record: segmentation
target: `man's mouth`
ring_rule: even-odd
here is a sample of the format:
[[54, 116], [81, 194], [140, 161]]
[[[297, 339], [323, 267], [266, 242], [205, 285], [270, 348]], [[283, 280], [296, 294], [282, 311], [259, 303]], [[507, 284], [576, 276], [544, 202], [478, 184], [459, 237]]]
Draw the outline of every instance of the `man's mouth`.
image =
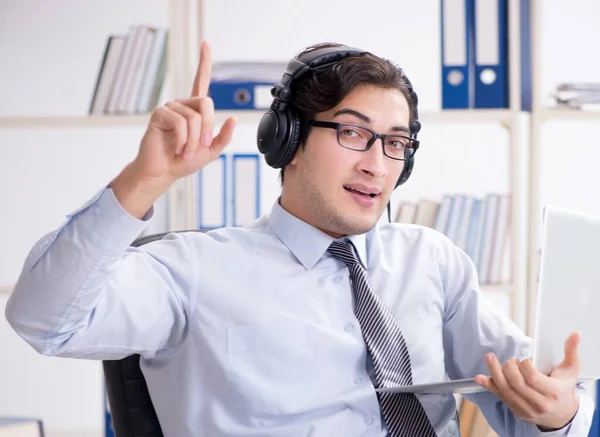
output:
[[374, 198], [381, 194], [380, 191], [374, 188], [350, 185], [344, 185], [344, 189], [352, 193], [357, 194], [361, 196], [367, 197]]

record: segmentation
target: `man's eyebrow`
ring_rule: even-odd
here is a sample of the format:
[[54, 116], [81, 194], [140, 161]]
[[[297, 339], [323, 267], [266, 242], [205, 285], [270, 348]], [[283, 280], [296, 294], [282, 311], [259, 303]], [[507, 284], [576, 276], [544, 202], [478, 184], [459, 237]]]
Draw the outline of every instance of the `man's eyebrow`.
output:
[[402, 126], [393, 126], [391, 129], [391, 131], [396, 132], [404, 132], [410, 134], [410, 130], [406, 127]]
[[[364, 114], [358, 111], [349, 108], [345, 108], [339, 110], [335, 112], [333, 116], [334, 118], [339, 115], [347, 114], [352, 115], [366, 123], [369, 124], [372, 122], [371, 118]], [[410, 133], [409, 128], [402, 126], [393, 126], [389, 131], [397, 132], [401, 132]]]
[[341, 109], [334, 113], [333, 117], [335, 118], [336, 116], [346, 114], [352, 115], [369, 124], [372, 122], [371, 118], [355, 110], [347, 108], [343, 109]]

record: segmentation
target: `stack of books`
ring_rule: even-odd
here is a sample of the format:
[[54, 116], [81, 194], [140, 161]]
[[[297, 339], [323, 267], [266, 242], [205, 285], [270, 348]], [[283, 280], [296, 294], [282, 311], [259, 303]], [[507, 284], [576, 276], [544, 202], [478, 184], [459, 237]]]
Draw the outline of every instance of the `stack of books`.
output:
[[502, 284], [511, 282], [509, 239], [510, 196], [501, 194], [488, 194], [485, 198], [463, 195], [454, 195], [446, 194], [440, 202], [423, 199], [417, 202], [404, 202], [400, 204], [395, 221], [402, 223], [413, 223], [433, 228], [444, 234], [469, 256], [477, 269], [480, 282], [484, 284]]
[[553, 96], [556, 102], [557, 107], [564, 107], [572, 109], [595, 110], [600, 109], [600, 83], [560, 83], [557, 87]]
[[110, 35], [106, 44], [89, 111], [89, 115], [141, 114], [151, 112], [157, 105], [166, 72], [168, 33], [166, 29], [143, 25], [133, 25], [127, 35]]

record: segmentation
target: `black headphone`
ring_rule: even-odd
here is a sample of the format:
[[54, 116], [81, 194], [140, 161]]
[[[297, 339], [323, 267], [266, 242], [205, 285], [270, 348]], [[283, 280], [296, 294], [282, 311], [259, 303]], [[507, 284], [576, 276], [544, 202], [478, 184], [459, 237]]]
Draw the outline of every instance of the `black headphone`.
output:
[[[270, 92], [274, 98], [270, 107], [262, 117], [259, 123], [257, 134], [257, 145], [259, 150], [264, 156], [266, 163], [273, 168], [283, 168], [292, 160], [296, 152], [301, 136], [301, 119], [295, 110], [289, 106], [292, 99], [292, 82], [304, 75], [339, 62], [348, 56], [356, 56], [369, 52], [346, 46], [340, 47], [331, 47], [314, 50], [290, 62], [280, 82], [274, 85]], [[409, 80], [405, 77], [411, 97], [415, 104], [415, 118], [410, 125], [411, 136], [415, 138], [421, 127], [418, 117], [417, 107], [418, 99]], [[403, 170], [397, 182], [396, 187], [407, 181], [412, 171], [414, 164], [414, 154], [406, 162]]]

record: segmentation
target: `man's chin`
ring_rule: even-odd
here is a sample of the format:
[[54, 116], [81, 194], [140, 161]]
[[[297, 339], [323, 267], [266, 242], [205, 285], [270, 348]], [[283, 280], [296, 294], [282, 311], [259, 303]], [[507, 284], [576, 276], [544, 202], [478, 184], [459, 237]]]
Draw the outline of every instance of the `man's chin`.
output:
[[361, 217], [360, 219], [352, 220], [346, 220], [343, 227], [345, 228], [345, 234], [356, 235], [363, 234], [368, 232], [375, 227], [380, 217], [370, 216], [368, 217]]
[[337, 214], [337, 221], [336, 232], [343, 235], [357, 235], [366, 233], [375, 227], [385, 210], [385, 206], [377, 205], [366, 208], [356, 204], [355, 202], [350, 202], [344, 206], [343, 209], [338, 209]]

